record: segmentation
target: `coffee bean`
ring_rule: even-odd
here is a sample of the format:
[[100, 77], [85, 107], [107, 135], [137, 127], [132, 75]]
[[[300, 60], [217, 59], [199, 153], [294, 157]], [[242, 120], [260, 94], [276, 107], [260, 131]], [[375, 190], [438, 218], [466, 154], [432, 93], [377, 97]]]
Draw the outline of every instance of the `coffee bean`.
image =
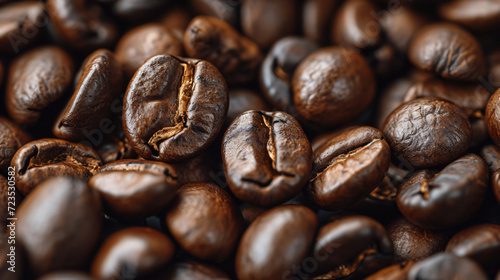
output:
[[323, 44], [329, 42], [329, 37], [324, 35], [330, 34], [330, 30], [331, 20], [333, 17], [335, 11], [341, 1], [323, 0], [306, 0], [303, 7], [302, 12], [303, 21], [302, 26], [302, 30], [305, 36], [309, 39], [315, 42]]
[[294, 197], [304, 188], [310, 175], [312, 155], [311, 148], [306, 136], [301, 127], [295, 119], [286, 113], [280, 112], [247, 111], [239, 116], [231, 125], [225, 133], [222, 148], [222, 154], [225, 174], [232, 192], [241, 200], [260, 206], [266, 207], [280, 204]]
[[306, 190], [308, 197], [314, 204], [323, 209], [332, 210], [344, 209], [360, 200], [374, 190], [381, 181], [389, 166], [390, 160], [390, 149], [381, 132], [375, 128], [367, 127], [358, 127], [347, 130], [333, 137], [315, 150], [313, 157], [313, 166], [311, 178], [309, 185]]
[[297, 111], [303, 118], [316, 124], [329, 127], [348, 122], [362, 113], [369, 105], [374, 98], [375, 86], [374, 76], [369, 66], [363, 57], [350, 49], [339, 47], [328, 47], [317, 50], [304, 59], [299, 65], [294, 74], [292, 82], [294, 94], [294, 101]]
[[483, 52], [477, 40], [470, 33], [458, 26], [448, 23], [434, 23], [423, 28], [417, 33], [412, 41], [408, 55], [411, 62], [420, 69], [436, 73], [442, 77], [448, 79], [476, 82], [478, 77], [484, 74], [486, 70], [485, 60]]
[[433, 97], [426, 97], [405, 103], [393, 111], [387, 118], [383, 127], [383, 131], [394, 157], [416, 168], [426, 168], [433, 167], [449, 163], [464, 153], [467, 149], [471, 140], [471, 126], [466, 114], [458, 107], [452, 103]]
[[500, 4], [496, 1], [481, 0], [473, 3], [466, 0], [453, 0], [440, 5], [438, 11], [440, 16], [444, 19], [448, 21], [454, 22], [474, 31], [482, 32], [495, 29], [500, 23]]
[[111, 51], [100, 49], [91, 54], [84, 62], [80, 71], [81, 75], [71, 98], [55, 123], [53, 128], [53, 132], [56, 137], [71, 141], [77, 141], [85, 139], [89, 135], [91, 130], [102, 128], [104, 120], [108, 120], [108, 127], [111, 123], [112, 109], [112, 103], [118, 99], [121, 92], [124, 79], [123, 79], [121, 66]]
[[168, 55], [159, 55], [151, 58], [136, 72], [127, 89], [125, 97], [123, 115], [123, 126], [127, 137], [136, 152], [143, 158], [167, 161], [179, 161], [191, 158], [206, 149], [215, 139], [222, 127], [227, 112], [228, 98], [226, 83], [216, 68], [211, 64], [201, 60], [183, 59]]
[[156, 230], [144, 227], [131, 227], [116, 232], [106, 239], [92, 262], [91, 271], [92, 276], [99, 279], [134, 279], [143, 277], [148, 280], [147, 276], [163, 268], [172, 258], [175, 252], [175, 245], [167, 236]]
[[497, 90], [490, 98], [487, 104], [485, 117], [488, 129], [489, 134], [492, 140], [498, 145], [500, 145], [500, 110], [497, 110], [498, 106], [500, 106], [500, 90]]
[[74, 70], [73, 62], [68, 53], [59, 47], [51, 46], [46, 46], [33, 49], [17, 57], [10, 66], [6, 90], [6, 104], [7, 110], [11, 118], [20, 124], [27, 125], [35, 125], [43, 114], [45, 109], [63, 96], [69, 88], [73, 78]]
[[19, 149], [14, 156], [11, 165], [16, 169], [16, 186], [22, 195], [25, 196], [31, 192], [37, 185], [49, 178], [56, 176], [69, 176], [81, 179], [85, 181], [89, 179], [101, 166], [101, 160], [98, 155], [93, 149], [81, 144], [77, 144], [57, 139], [39, 139], [26, 144]]
[[22, 129], [21, 127], [7, 119], [0, 116], [0, 167], [1, 173], [6, 173], [6, 171], [11, 162], [12, 159], [17, 150], [23, 145], [30, 141], [31, 141], [31, 136]]
[[495, 173], [496, 171], [500, 170], [500, 147], [499, 147], [495, 145], [485, 145], [481, 150], [481, 156], [482, 158], [486, 163], [489, 168], [491, 174]]
[[235, 250], [243, 229], [243, 219], [239, 210], [230, 196], [222, 189], [212, 184], [206, 183], [193, 183], [185, 185], [178, 190], [173, 202], [172, 202], [166, 215], [166, 224], [170, 232], [174, 238], [185, 251], [197, 258], [210, 261], [221, 262], [227, 259]]
[[259, 216], [249, 227], [245, 232], [240, 242], [236, 258], [236, 272], [238, 279], [242, 280], [251, 279], [257, 280], [262, 279], [286, 279], [294, 274], [292, 271], [294, 267], [298, 267], [308, 254], [313, 243], [316, 231], [317, 222], [317, 218], [314, 212], [304, 206], [294, 205], [287, 205], [285, 206], [277, 206]]
[[251, 81], [256, 75], [262, 59], [262, 55], [258, 47], [255, 43], [239, 34], [235, 29], [225, 22], [215, 18], [204, 16], [196, 16], [190, 23], [184, 36], [184, 49], [189, 57], [206, 60], [214, 64], [221, 72], [230, 84], [242, 84]]
[[51, 271], [62, 270], [81, 269], [86, 263], [96, 247], [101, 227], [101, 203], [98, 195], [81, 180], [67, 177], [57, 177], [40, 184], [21, 204], [16, 214], [17, 219], [16, 238], [25, 253], [26, 260], [29, 266], [29, 270], [35, 277]]
[[408, 280], [427, 279], [471, 279], [486, 280], [488, 278], [482, 269], [472, 260], [465, 258], [457, 257], [449, 253], [440, 253], [413, 265], [408, 274]]
[[468, 154], [454, 161], [439, 172], [425, 170], [416, 172], [399, 190], [397, 201], [399, 209], [404, 216], [413, 223], [421, 227], [429, 229], [444, 229], [456, 226], [470, 218], [478, 209], [484, 199], [488, 184], [488, 169], [484, 161], [478, 156], [474, 154]]

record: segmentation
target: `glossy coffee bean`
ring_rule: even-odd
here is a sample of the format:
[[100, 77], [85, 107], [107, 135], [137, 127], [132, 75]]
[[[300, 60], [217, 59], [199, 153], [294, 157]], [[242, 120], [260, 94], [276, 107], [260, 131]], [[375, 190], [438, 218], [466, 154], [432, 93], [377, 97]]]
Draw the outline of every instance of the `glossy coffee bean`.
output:
[[275, 207], [259, 216], [249, 227], [244, 233], [239, 246], [236, 258], [236, 273], [239, 280], [254, 279], [252, 280], [277, 279], [286, 279], [293, 276], [292, 268], [300, 265], [308, 254], [313, 244], [316, 231], [317, 219], [315, 213], [308, 208], [298, 205], [287, 205]]
[[18, 208], [22, 201], [22, 198], [15, 186], [15, 173], [10, 173], [12, 174], [7, 174], [7, 178], [0, 174], [0, 207], [7, 210], [0, 212], [0, 237], [8, 231], [10, 235], [10, 229], [6, 226], [11, 222], [7, 219], [12, 217], [9, 210]]
[[68, 177], [56, 177], [41, 184], [26, 198], [18, 209], [16, 215], [17, 219], [16, 238], [25, 253], [26, 260], [32, 274], [38, 276], [52, 271], [61, 270], [82, 269], [90, 257], [97, 244], [101, 226], [101, 203], [98, 195], [81, 180]]
[[92, 149], [84, 145], [68, 142], [64, 140], [46, 138], [33, 141], [26, 144], [19, 149], [14, 156], [11, 164], [16, 170], [16, 186], [22, 195], [25, 196], [31, 192], [37, 185], [49, 178], [56, 176], [69, 176], [87, 181], [101, 166], [101, 160], [96, 152]]
[[442, 18], [448, 21], [454, 22], [474, 31], [482, 32], [495, 29], [500, 23], [500, 3], [497, 1], [484, 0], [472, 2], [465, 0], [453, 0], [439, 6], [438, 12], [441, 17]]
[[227, 86], [222, 76], [216, 68], [211, 64], [201, 60], [183, 59], [168, 55], [159, 55], [151, 58], [138, 70], [129, 84], [125, 96], [123, 115], [123, 125], [126, 136], [136, 152], [143, 158], [167, 161], [182, 161], [197, 155], [207, 148], [215, 139], [223, 125], [227, 113], [228, 101]]
[[289, 112], [293, 115], [297, 114], [293, 104], [292, 79], [294, 71], [302, 60], [318, 48], [318, 45], [312, 41], [299, 37], [285, 37], [276, 42], [270, 50], [264, 60], [261, 66], [259, 75], [260, 87], [265, 98], [275, 107], [279, 110]]
[[158, 12], [165, 9], [168, 4], [169, 0], [150, 0], [146, 1], [126, 0], [116, 0], [113, 5], [112, 9], [114, 15], [124, 20], [133, 22], [148, 19], [153, 15]]
[[255, 0], [251, 1], [243, 1], [241, 8], [241, 24], [243, 32], [260, 46], [264, 49], [268, 48], [274, 43], [283, 37], [291, 35], [297, 30], [298, 24], [297, 18], [299, 17], [299, 1], [295, 0], [275, 0], [271, 1], [263, 0]]
[[381, 132], [375, 128], [369, 127], [356, 127], [345, 131], [331, 138], [321, 146], [315, 150], [313, 157], [313, 168], [310, 182], [306, 190], [307, 196], [314, 204], [323, 209], [332, 210], [344, 209], [360, 200], [374, 190], [382, 180], [386, 171], [389, 167], [390, 159], [390, 149]]
[[217, 186], [207, 183], [193, 183], [185, 185], [178, 190], [173, 202], [172, 202], [166, 215], [166, 224], [170, 232], [174, 238], [185, 251], [197, 258], [210, 261], [221, 262], [227, 259], [235, 250], [243, 229], [243, 220], [241, 213], [232, 199], [227, 192]]
[[120, 101], [119, 96], [123, 87], [124, 80], [120, 63], [110, 51], [104, 49], [100, 49], [95, 51], [87, 57], [80, 70], [81, 75], [71, 98], [59, 116], [54, 125], [53, 132], [56, 137], [71, 141], [77, 141], [85, 139], [90, 135], [92, 130], [111, 126], [112, 109], [113, 103]]
[[387, 12], [378, 14], [379, 20], [388, 41], [395, 46], [398, 51], [402, 53], [407, 53], [414, 35], [426, 24], [428, 20], [424, 16], [417, 12], [406, 6], [400, 6], [394, 9], [389, 8]]
[[489, 278], [487, 276], [478, 264], [471, 260], [466, 258], [457, 257], [449, 253], [440, 253], [413, 265], [408, 274], [408, 280], [427, 279], [470, 279], [485, 280]]
[[40, 278], [37, 279], [39, 280], [95, 280], [92, 277], [82, 272], [74, 271], [65, 271], [61, 272], [55, 272], [47, 274]]
[[257, 45], [247, 38], [241, 35], [232, 27], [227, 23], [216, 18], [204, 16], [196, 16], [190, 23], [186, 30], [184, 37], [184, 49], [189, 57], [206, 60], [218, 68], [230, 84], [240, 84], [249, 82], [255, 77], [262, 59], [262, 55]]
[[170, 54], [180, 56], [183, 54], [183, 49], [182, 42], [177, 39], [170, 29], [163, 25], [158, 23], [149, 23], [137, 27], [127, 32], [119, 41], [115, 51], [116, 57], [123, 67], [125, 78], [130, 79], [134, 74], [146, 60], [153, 56], [163, 54]]
[[485, 60], [483, 52], [477, 40], [469, 33], [460, 27], [449, 23], [434, 23], [423, 28], [417, 33], [412, 41], [409, 52], [409, 59], [415, 66], [423, 70], [433, 72], [444, 78], [464, 81], [477, 82], [477, 78], [485, 73]]
[[234, 27], [237, 27], [239, 24], [239, 15], [240, 5], [242, 1], [212, 0], [188, 0], [190, 7], [200, 14], [218, 18], [228, 23]]
[[226, 119], [226, 123], [229, 124], [233, 122], [239, 115], [245, 112], [250, 110], [263, 111], [269, 111], [270, 107], [264, 99], [260, 95], [253, 91], [246, 89], [231, 89], [229, 92], [229, 106], [227, 115]]
[[121, 219], [144, 219], [159, 212], [165, 208], [170, 202], [174, 198], [178, 185], [177, 177], [175, 175], [175, 171], [172, 167], [171, 172], [173, 172], [175, 177], [171, 177], [163, 175], [130, 171], [112, 171], [100, 172], [91, 177], [89, 181], [89, 186], [93, 188], [99, 193], [103, 200], [103, 206], [104, 210], [109, 216]]
[[304, 59], [299, 65], [294, 74], [292, 82], [294, 94], [294, 101], [297, 111], [304, 119], [320, 125], [329, 127], [348, 122], [362, 113], [369, 105], [374, 97], [375, 83], [373, 74], [368, 64], [362, 56], [352, 50], [340, 47], [328, 47], [317, 50]]
[[53, 26], [58, 35], [64, 42], [68, 46], [76, 50], [83, 51], [91, 51], [100, 48], [110, 47], [115, 41], [117, 37], [117, 33], [116, 26], [108, 18], [101, 7], [96, 3], [88, 3], [83, 0], [48, 0], [46, 5]]
[[225, 133], [222, 146], [222, 154], [225, 174], [231, 191], [241, 200], [260, 206], [266, 207], [280, 204], [296, 196], [305, 186], [310, 175], [312, 160], [311, 146], [299, 123], [291, 116], [282, 112], [247, 111], [239, 116], [231, 125]]
[[45, 109], [59, 99], [66, 93], [70, 86], [73, 78], [74, 70], [74, 65], [70, 56], [61, 48], [53, 46], [45, 46], [36, 48], [17, 57], [12, 63], [10, 67], [6, 90], [6, 103], [7, 111], [13, 120], [20, 124], [27, 125], [35, 125], [43, 115]]
[[30, 141], [31, 141], [31, 136], [23, 130], [20, 126], [5, 118], [0, 117], [0, 169], [2, 174], [6, 173], [7, 169], [10, 165], [12, 159], [17, 150], [23, 145]]
[[38, 39], [40, 33], [42, 33], [48, 21], [48, 17], [45, 13], [44, 3], [37, 1], [23, 1], [23, 2], [4, 4], [0, 9], [0, 25], [1, 29], [0, 34], [0, 53], [4, 54], [17, 53], [29, 46]]
[[161, 269], [171, 260], [175, 252], [175, 246], [171, 240], [164, 234], [151, 228], [141, 227], [131, 227], [116, 232], [107, 238], [97, 253], [92, 263], [91, 270], [91, 275], [96, 278], [105, 280], [110, 279], [124, 279], [146, 277], [143, 279], [148, 279], [148, 275], [152, 274]]
[[484, 199], [488, 184], [488, 169], [484, 161], [478, 156], [474, 154], [468, 154], [454, 161], [437, 173], [427, 170], [417, 172], [400, 188], [397, 199], [398, 208], [405, 217], [413, 223], [421, 227], [429, 229], [444, 229], [456, 226], [470, 218], [478, 209]]
[[367, 280], [406, 280], [408, 272], [411, 268], [413, 266], [413, 262], [409, 261], [411, 262], [406, 262], [398, 264], [395, 264], [382, 269], [366, 278], [364, 279]]
[[393, 250], [392, 245], [387, 233], [381, 224], [370, 218], [358, 215], [354, 215], [341, 218], [327, 224], [320, 228], [316, 240], [314, 247], [313, 255], [318, 261], [318, 269], [314, 274], [322, 276], [317, 279], [333, 279], [351, 276], [355, 279], [366, 276], [391, 263]]
[[227, 280], [231, 279], [226, 273], [214, 267], [199, 262], [191, 261], [185, 262], [177, 262], [170, 266], [169, 267], [166, 273], [163, 277], [158, 279], [171, 280], [199, 279], [208, 280]]
[[500, 110], [496, 110], [500, 105], [500, 90], [497, 90], [490, 98], [487, 105], [486, 109], [486, 113], [485, 117], [488, 129], [489, 134], [492, 140], [498, 145], [500, 145]]
[[315, 42], [322, 44], [329, 42], [329, 38], [324, 34], [330, 34], [331, 20], [337, 8], [341, 1], [333, 0], [305, 0], [302, 10], [303, 23], [302, 24], [302, 30], [305, 36], [309, 39]]
[[147, 173], [155, 175], [163, 175], [168, 177], [174, 180], [178, 180], [178, 175], [175, 168], [171, 165], [163, 162], [155, 161], [151, 161], [140, 159], [124, 159], [109, 163], [105, 165], [100, 168], [99, 172], [124, 171], [128, 171], [142, 173]]
[[446, 247], [446, 252], [450, 252], [460, 257], [468, 257], [484, 267], [495, 268], [500, 267], [500, 260], [498, 257], [500, 254], [500, 225], [490, 224], [479, 224], [481, 225], [476, 225], [463, 230], [454, 235], [448, 243]]
[[433, 97], [426, 97], [405, 103], [393, 111], [387, 118], [383, 127], [385, 138], [389, 144], [394, 157], [416, 168], [424, 168], [433, 167], [449, 163], [464, 153], [467, 149], [472, 138], [471, 125], [466, 114], [458, 107], [452, 103]]
[[447, 240], [446, 235], [442, 232], [425, 229], [413, 224], [405, 218], [400, 218], [390, 224], [387, 228], [388, 233], [394, 247], [394, 263], [400, 263], [410, 261], [419, 261], [444, 250]]

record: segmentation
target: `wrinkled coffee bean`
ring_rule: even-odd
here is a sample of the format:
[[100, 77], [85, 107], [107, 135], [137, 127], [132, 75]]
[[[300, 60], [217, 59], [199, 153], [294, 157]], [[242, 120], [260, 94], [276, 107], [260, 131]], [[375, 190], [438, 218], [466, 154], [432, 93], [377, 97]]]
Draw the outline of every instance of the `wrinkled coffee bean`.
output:
[[165, 161], [179, 161], [191, 158], [206, 149], [215, 139], [222, 127], [227, 112], [228, 102], [228, 95], [225, 81], [217, 69], [211, 64], [201, 60], [183, 59], [168, 55], [159, 55], [151, 58], [138, 70], [130, 82], [125, 95], [123, 114], [123, 125], [126, 136], [136, 152], [143, 158]]
[[449, 253], [440, 253], [413, 265], [408, 274], [408, 280], [427, 279], [471, 279], [484, 280], [488, 279], [487, 275], [484, 272], [474, 261], [466, 258], [457, 257]]
[[344, 209], [360, 200], [374, 190], [384, 177], [385, 173], [389, 167], [390, 159], [390, 149], [381, 132], [375, 128], [367, 127], [356, 127], [343, 132], [338, 135], [331, 138], [321, 146], [315, 150], [313, 157], [313, 166], [311, 178], [309, 185], [306, 190], [307, 196], [314, 204], [323, 209], [332, 210]]
[[404, 216], [413, 223], [421, 227], [428, 229], [444, 229], [456, 226], [470, 218], [478, 209], [484, 199], [488, 184], [488, 169], [484, 161], [478, 156], [474, 154], [468, 154], [454, 161], [439, 172], [435, 172], [428, 170], [418, 171], [400, 188], [398, 193], [397, 202], [399, 209]]
[[20, 147], [30, 141], [31, 141], [31, 136], [22, 129], [21, 127], [7, 119], [0, 116], [0, 173], [5, 174], [8, 167], [9, 166], [14, 155]]
[[224, 190], [212, 184], [206, 183], [192, 183], [185, 185], [178, 190], [173, 202], [171, 203], [166, 215], [166, 224], [170, 232], [174, 238], [185, 251], [198, 258], [210, 261], [221, 262], [227, 259], [235, 250], [243, 229], [243, 220], [241, 213], [232, 199]]
[[383, 131], [394, 157], [416, 168], [425, 168], [434, 167], [448, 163], [460, 156], [467, 150], [472, 137], [471, 130], [471, 126], [466, 114], [458, 107], [452, 103], [433, 97], [426, 97], [405, 103], [393, 111], [387, 118], [383, 126]]
[[225, 133], [222, 148], [222, 154], [225, 174], [231, 191], [241, 200], [260, 206], [266, 207], [280, 204], [294, 197], [304, 188], [310, 175], [312, 160], [312, 154], [310, 144], [299, 123], [291, 116], [282, 112], [247, 111], [239, 116], [231, 125]]
[[97, 245], [99, 235], [101, 228], [101, 203], [98, 195], [81, 180], [67, 177], [57, 177], [46, 181], [38, 186], [21, 204], [16, 214], [17, 220], [16, 237], [23, 249], [31, 274], [35, 276], [39, 276], [45, 273], [58, 270], [67, 270], [83, 268]]
[[17, 57], [10, 66], [6, 90], [6, 101], [7, 111], [12, 119], [20, 124], [27, 125], [35, 125], [43, 115], [45, 109], [59, 99], [66, 93], [70, 86], [73, 78], [74, 70], [74, 65], [72, 60], [68, 53], [59, 47], [51, 46], [46, 46], [33, 49]]
[[92, 149], [84, 145], [68, 142], [64, 140], [46, 138], [33, 141], [26, 144], [19, 149], [13, 157], [11, 165], [15, 168], [17, 173], [16, 180], [16, 186], [22, 195], [25, 196], [31, 192], [37, 185], [50, 178], [56, 176], [69, 176], [87, 181], [93, 174], [97, 172], [101, 165], [101, 160], [96, 152]]
[[496, 110], [500, 105], [500, 90], [497, 90], [490, 98], [487, 105], [486, 109], [486, 113], [485, 117], [488, 129], [489, 134], [492, 140], [498, 145], [500, 145], [500, 110]]
[[154, 229], [143, 227], [131, 227], [116, 232], [106, 239], [100, 248], [92, 263], [91, 272], [92, 276], [102, 280], [113, 279], [122, 279], [132, 277], [146, 277], [142, 279], [148, 279], [147, 276], [154, 273], [164, 267], [172, 258], [175, 252], [175, 246], [171, 240], [164, 234]]
[[317, 219], [315, 213], [308, 208], [298, 205], [287, 205], [275, 207], [259, 216], [249, 227], [242, 236], [237, 253], [236, 260], [236, 273], [239, 280], [254, 279], [254, 280], [275, 279], [285, 279], [293, 274], [292, 269], [300, 264], [310, 251], [313, 244], [316, 231]]

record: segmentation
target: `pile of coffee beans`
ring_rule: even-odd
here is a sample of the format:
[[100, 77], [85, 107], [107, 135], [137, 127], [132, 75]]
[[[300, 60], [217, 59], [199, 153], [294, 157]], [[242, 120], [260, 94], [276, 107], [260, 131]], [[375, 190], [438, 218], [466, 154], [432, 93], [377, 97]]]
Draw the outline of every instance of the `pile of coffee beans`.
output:
[[0, 280], [87, 280], [202, 280], [219, 279], [250, 280], [360, 279], [383, 280], [500, 279], [500, 30], [500, 0], [62, 0], [26, 1], [0, 0]]

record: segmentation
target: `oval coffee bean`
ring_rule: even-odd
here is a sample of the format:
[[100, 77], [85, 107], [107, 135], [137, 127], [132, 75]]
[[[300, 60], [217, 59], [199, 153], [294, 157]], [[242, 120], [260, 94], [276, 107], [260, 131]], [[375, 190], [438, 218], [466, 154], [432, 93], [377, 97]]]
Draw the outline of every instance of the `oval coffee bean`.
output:
[[255, 43], [241, 35], [232, 27], [227, 23], [215, 18], [204, 16], [196, 16], [190, 23], [186, 30], [184, 37], [184, 47], [186, 52], [189, 57], [206, 60], [214, 64], [221, 72], [230, 84], [242, 84], [250, 81], [256, 76], [258, 68], [262, 59], [262, 55], [258, 47]]
[[320, 228], [315, 242], [313, 254], [319, 263], [317, 271], [312, 273], [322, 276], [313, 279], [334, 279], [346, 277], [351, 277], [355, 279], [366, 276], [391, 263], [393, 250], [392, 245], [387, 233], [381, 224], [370, 218], [358, 215], [354, 215], [341, 218], [327, 224]]
[[294, 101], [297, 111], [304, 119], [320, 125], [329, 127], [345, 123], [360, 115], [369, 105], [373, 100], [375, 92], [375, 79], [373, 73], [365, 59], [357, 53], [349, 49], [340, 47], [326, 47], [312, 53], [301, 62], [295, 71], [292, 82], [294, 94]]
[[192, 279], [215, 280], [227, 280], [231, 279], [227, 274], [220, 270], [214, 267], [208, 265], [193, 261], [186, 262], [177, 262], [170, 266], [164, 277], [160, 279], [169, 280], [179, 280]]
[[275, 207], [259, 216], [249, 227], [244, 233], [239, 246], [236, 257], [236, 273], [239, 280], [244, 280], [251, 279], [255, 280], [278, 279], [285, 279], [293, 275], [292, 268], [300, 265], [308, 254], [313, 244], [317, 225], [317, 218], [314, 212], [308, 208], [298, 205], [286, 205]]
[[347, 130], [331, 138], [321, 146], [315, 150], [313, 157], [313, 168], [310, 182], [306, 190], [307, 196], [314, 204], [323, 209], [332, 210], [344, 209], [360, 200], [374, 190], [382, 180], [386, 171], [388, 170], [390, 162], [390, 149], [381, 132], [375, 128], [369, 127], [355, 127]]
[[486, 110], [486, 114], [485, 118], [487, 123], [488, 131], [491, 138], [497, 145], [500, 145], [500, 110], [498, 110], [500, 103], [500, 90], [497, 90], [490, 98], [487, 104]]
[[398, 208], [405, 217], [413, 223], [421, 227], [429, 229], [444, 229], [456, 226], [470, 218], [479, 208], [484, 199], [488, 184], [488, 169], [485, 163], [479, 156], [472, 154], [468, 154], [454, 161], [436, 174], [429, 171], [420, 171], [415, 173], [399, 190], [397, 200]]
[[223, 77], [213, 65], [202, 60], [183, 59], [168, 55], [159, 55], [151, 58], [138, 70], [129, 84], [125, 97], [123, 115], [123, 125], [126, 136], [136, 152], [143, 158], [165, 161], [180, 161], [191, 158], [205, 150], [215, 139], [222, 127], [227, 113], [228, 101], [227, 87]]
[[41, 139], [30, 142], [21, 147], [13, 157], [11, 165], [15, 168], [17, 173], [16, 180], [16, 186], [22, 195], [26, 196], [29, 193], [39, 184], [49, 178], [56, 176], [69, 176], [81, 179], [87, 181], [100, 167], [102, 163], [98, 154], [92, 149], [85, 145], [68, 142], [64, 140], [52, 139]]
[[122, 279], [131, 275], [135, 277], [146, 277], [142, 279], [148, 279], [147, 276], [152, 274], [161, 269], [171, 260], [175, 252], [175, 246], [171, 240], [164, 234], [151, 228], [141, 227], [131, 227], [115, 232], [104, 241], [92, 263], [91, 270], [91, 275], [96, 278], [106, 280]]
[[53, 46], [37, 47], [17, 57], [10, 66], [6, 89], [6, 103], [7, 111], [12, 119], [20, 124], [27, 125], [35, 125], [43, 114], [43, 110], [48, 107], [63, 96], [69, 88], [72, 82], [74, 71], [74, 65], [72, 59], [63, 49]]
[[448, 243], [446, 247], [446, 252], [450, 252], [460, 257], [467, 257], [486, 267], [494, 268], [498, 268], [500, 264], [500, 260], [498, 257], [500, 254], [500, 225], [492, 224], [479, 224], [481, 225], [476, 225], [463, 230], [454, 235]]
[[500, 2], [496, 1], [486, 0], [475, 1], [473, 2], [466, 0], [452, 0], [440, 5], [438, 10], [440, 17], [448, 21], [454, 22], [474, 31], [482, 32], [495, 29], [500, 23]]
[[288, 114], [281, 112], [247, 111], [239, 116], [231, 125], [226, 132], [223, 140], [222, 151], [224, 170], [231, 191], [241, 200], [260, 206], [266, 207], [280, 204], [296, 196], [305, 186], [310, 175], [312, 158], [311, 146], [306, 136], [298, 122]]
[[224, 190], [217, 186], [207, 183], [193, 183], [185, 185], [178, 190], [173, 202], [172, 202], [166, 215], [166, 224], [170, 232], [174, 238], [185, 251], [197, 258], [210, 261], [221, 262], [225, 260], [234, 252], [237, 245], [243, 229], [243, 219], [241, 213], [232, 199]]
[[54, 136], [70, 141], [78, 141], [84, 139], [90, 135], [92, 130], [103, 127], [103, 123], [107, 120], [107, 125], [111, 126], [112, 103], [119, 99], [124, 81], [122, 74], [122, 69], [120, 64], [109, 50], [99, 49], [90, 54], [84, 62], [80, 71], [81, 75], [71, 98], [55, 123], [53, 130]]
[[31, 141], [31, 136], [22, 129], [21, 127], [7, 119], [0, 116], [0, 169], [2, 174], [6, 174], [7, 169], [9, 166], [14, 155], [20, 147], [30, 141]]
[[484, 55], [481, 47], [477, 40], [469, 33], [460, 27], [449, 23], [435, 23], [422, 28], [415, 36], [411, 44], [409, 52], [409, 59], [417, 68], [435, 73], [444, 78], [464, 81], [477, 82], [476, 78], [486, 73], [486, 64]]
[[471, 125], [466, 114], [458, 107], [452, 103], [433, 97], [426, 97], [411, 101], [403, 104], [393, 111], [387, 118], [383, 126], [383, 132], [394, 156], [399, 160], [416, 168], [425, 168], [434, 167], [449, 163], [464, 153], [467, 149], [472, 138]]
[[39, 276], [45, 273], [58, 270], [82, 269], [86, 264], [97, 244], [101, 228], [101, 203], [98, 195], [81, 180], [67, 177], [57, 177], [46, 181], [38, 186], [21, 204], [16, 214], [17, 219], [16, 240], [21, 245], [31, 273], [35, 276]]
[[440, 253], [426, 259], [413, 265], [408, 274], [407, 279], [409, 280], [432, 279], [468, 279], [487, 280], [488, 278], [484, 271], [472, 260], [465, 258], [457, 257], [449, 253]]

